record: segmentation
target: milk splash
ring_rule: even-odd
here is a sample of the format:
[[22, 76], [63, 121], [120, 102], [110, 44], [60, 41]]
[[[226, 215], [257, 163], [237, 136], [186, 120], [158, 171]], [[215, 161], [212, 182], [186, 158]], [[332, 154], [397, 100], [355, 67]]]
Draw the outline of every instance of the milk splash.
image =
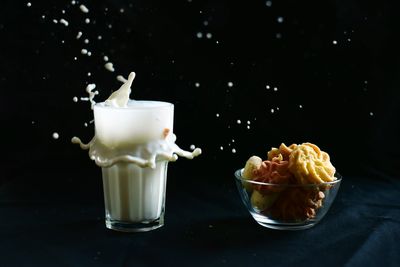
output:
[[[179, 156], [191, 159], [201, 154], [201, 148], [193, 148], [192, 152], [183, 150], [175, 144], [176, 139], [176, 135], [172, 133], [172, 129], [165, 128], [159, 138], [152, 138], [144, 142], [134, 136], [130, 137], [124, 141], [120, 141], [112, 136], [110, 140], [104, 137], [103, 141], [99, 140], [99, 135], [98, 131], [89, 143], [85, 144], [77, 137], [73, 137], [71, 141], [75, 144], [79, 144], [82, 149], [89, 150], [89, 157], [99, 166], [105, 168], [110, 167], [120, 162], [131, 163], [135, 164], [143, 168], [146, 167], [155, 168], [158, 161], [176, 161]], [[118, 112], [133, 109], [140, 109], [145, 110], [161, 106], [165, 106], [169, 108], [174, 105], [166, 102], [150, 101], [139, 101], [129, 99], [132, 83], [135, 77], [135, 73], [131, 72], [127, 80], [120, 78], [119, 80], [124, 81], [123, 85], [116, 91], [112, 93], [108, 99], [104, 102], [95, 104], [95, 115], [96, 113], [96, 108], [102, 112]], [[124, 133], [119, 132], [114, 135], [124, 135]], [[131, 142], [129, 140], [137, 138], [139, 140]], [[92, 86], [87, 92], [92, 92], [93, 88]], [[93, 97], [92, 99], [92, 105], [94, 104]], [[144, 125], [138, 125], [139, 128]]]

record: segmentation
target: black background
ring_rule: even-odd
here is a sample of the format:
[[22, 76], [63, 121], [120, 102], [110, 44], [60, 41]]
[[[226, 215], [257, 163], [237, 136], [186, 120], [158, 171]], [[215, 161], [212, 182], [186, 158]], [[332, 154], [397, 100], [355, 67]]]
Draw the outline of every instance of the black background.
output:
[[[206, 166], [216, 168], [226, 175], [239, 167], [252, 154], [263, 156], [270, 147], [285, 143], [313, 142], [329, 153], [338, 170], [344, 173], [359, 173], [366, 166], [373, 166], [398, 174], [398, 146], [396, 138], [399, 134], [398, 82], [399, 62], [397, 50], [399, 33], [395, 6], [386, 2], [370, 4], [362, 2], [276, 1], [269, 8], [263, 0], [246, 3], [227, 1], [107, 1], [85, 2], [91, 11], [86, 15], [68, 1], [60, 1], [56, 3], [33, 2], [31, 8], [24, 2], [6, 1], [2, 8], [1, 25], [1, 122], [3, 130], [4, 167], [8, 170], [23, 166], [40, 166], [46, 163], [54, 168], [76, 167], [89, 168], [92, 164], [78, 148], [70, 145], [71, 136], [78, 135], [88, 141], [93, 134], [92, 124], [86, 128], [82, 125], [93, 118], [87, 102], [73, 103], [73, 96], [86, 96], [85, 89], [87, 83], [96, 83], [100, 93], [96, 100], [101, 101], [120, 86], [115, 78], [118, 73], [127, 76], [130, 71], [138, 72], [131, 98], [169, 101], [175, 104], [175, 132], [178, 137], [177, 143], [187, 149], [192, 143], [204, 149], [204, 156], [192, 163], [178, 162], [176, 168], [200, 169]], [[104, 68], [103, 55], [107, 55], [117, 71], [113, 74]], [[51, 20], [65, 18], [69, 23], [68, 28]], [[94, 54], [89, 57], [80, 53], [83, 47]], [[59, 132], [59, 140], [52, 139], [52, 132]], [[79, 30], [84, 34], [79, 40], [75, 38]], [[92, 20], [89, 25], [84, 22], [86, 16]], [[198, 32], [203, 33], [203, 39], [196, 36]], [[212, 33], [212, 38], [208, 39], [205, 33]], [[236, 154], [231, 153], [231, 148], [236, 148]], [[231, 82], [235, 85], [229, 88], [227, 82]], [[84, 44], [86, 37], [91, 43]], [[245, 128], [250, 120], [250, 129]]]
[[[121, 84], [114, 78], [120, 74], [127, 76], [131, 70], [136, 72], [131, 98], [168, 101], [175, 104], [175, 120], [174, 131], [178, 138], [176, 143], [186, 150], [192, 144], [203, 148], [203, 155], [192, 161], [181, 159], [169, 165], [168, 188], [172, 210], [179, 210], [179, 192], [183, 191], [195, 199], [209, 196], [208, 201], [218, 202], [218, 197], [239, 201], [233, 186], [233, 172], [243, 166], [248, 157], [254, 154], [264, 157], [269, 149], [280, 144], [312, 142], [330, 154], [333, 164], [344, 177], [350, 177], [356, 182], [363, 182], [367, 177], [376, 178], [377, 174], [398, 179], [400, 172], [399, 132], [400, 97], [399, 26], [398, 5], [393, 1], [273, 1], [270, 7], [263, 1], [156, 1], [150, 0], [122, 1], [84, 1], [90, 12], [85, 14], [69, 1], [31, 1], [31, 7], [24, 1], [2, 1], [0, 9], [0, 118], [2, 145], [0, 183], [3, 201], [31, 203], [53, 201], [63, 204], [65, 210], [74, 209], [67, 202], [90, 203], [96, 207], [91, 215], [102, 217], [101, 171], [82, 150], [70, 143], [71, 137], [77, 135], [87, 142], [94, 135], [93, 125], [85, 126], [92, 118], [89, 102], [72, 102], [73, 96], [86, 97], [85, 86], [95, 82], [100, 93], [95, 99], [102, 101]], [[109, 57], [116, 70], [113, 74], [104, 68], [104, 54]], [[68, 27], [52, 21], [64, 17], [69, 23]], [[85, 47], [93, 54], [89, 57], [79, 52]], [[59, 133], [60, 139], [52, 139], [53, 132]], [[77, 32], [82, 30], [83, 36], [77, 41]], [[103, 223], [98, 222], [99, 233], [103, 231]], [[231, 226], [228, 232], [233, 234], [235, 226]], [[90, 24], [85, 24], [85, 18], [90, 18]], [[384, 185], [390, 186], [390, 182], [383, 180]], [[203, 34], [202, 38], [197, 37], [198, 32]]]

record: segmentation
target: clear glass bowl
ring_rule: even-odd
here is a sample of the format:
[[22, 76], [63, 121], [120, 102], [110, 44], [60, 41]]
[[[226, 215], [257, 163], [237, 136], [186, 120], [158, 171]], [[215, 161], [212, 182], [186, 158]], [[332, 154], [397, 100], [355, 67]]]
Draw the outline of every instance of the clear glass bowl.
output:
[[317, 184], [296, 185], [294, 184], [272, 184], [249, 180], [242, 177], [243, 168], [235, 171], [235, 179], [238, 190], [242, 200], [248, 210], [257, 223], [268, 228], [284, 230], [298, 230], [310, 228], [320, 221], [328, 211], [335, 198], [341, 183], [342, 178], [340, 174], [336, 173], [335, 176], [338, 180]]

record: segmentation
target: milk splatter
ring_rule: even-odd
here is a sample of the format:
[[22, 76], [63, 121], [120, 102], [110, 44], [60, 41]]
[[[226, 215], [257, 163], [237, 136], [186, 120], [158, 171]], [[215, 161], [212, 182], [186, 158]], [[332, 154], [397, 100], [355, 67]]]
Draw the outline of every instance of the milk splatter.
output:
[[82, 35], [82, 33], [83, 32], [79, 31], [76, 37], [76, 39], [80, 39]]
[[115, 71], [114, 66], [113, 68], [113, 63], [109, 62], [107, 62], [104, 66], [108, 71], [113, 72]]
[[91, 109], [93, 109], [93, 108], [96, 103], [94, 100], [94, 97], [100, 93], [98, 91], [94, 91], [94, 92], [92, 91], [96, 88], [96, 84], [88, 84], [86, 88], [86, 91], [89, 95], [89, 100], [91, 103]]
[[85, 5], [81, 4], [79, 8], [80, 8], [80, 10], [84, 13], [88, 13], [89, 11], [89, 10]]
[[55, 131], [52, 135], [53, 139], [58, 139], [59, 138], [59, 134], [56, 132]]
[[66, 20], [62, 18], [61, 18], [59, 22], [65, 26], [67, 27], [69, 24], [70, 23]]

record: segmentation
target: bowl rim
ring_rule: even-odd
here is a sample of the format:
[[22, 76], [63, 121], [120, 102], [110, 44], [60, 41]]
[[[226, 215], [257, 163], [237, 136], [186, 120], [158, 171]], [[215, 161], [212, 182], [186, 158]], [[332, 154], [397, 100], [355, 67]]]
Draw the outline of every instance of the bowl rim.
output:
[[275, 186], [294, 187], [311, 187], [327, 185], [334, 185], [341, 182], [341, 181], [343, 177], [337, 172], [336, 171], [334, 175], [337, 179], [333, 181], [327, 182], [318, 183], [302, 184], [279, 184], [273, 183], [261, 182], [243, 178], [242, 175], [244, 168], [243, 168], [236, 170], [234, 174], [235, 178], [236, 179], [242, 182], [246, 182], [247, 183], [260, 185]]

